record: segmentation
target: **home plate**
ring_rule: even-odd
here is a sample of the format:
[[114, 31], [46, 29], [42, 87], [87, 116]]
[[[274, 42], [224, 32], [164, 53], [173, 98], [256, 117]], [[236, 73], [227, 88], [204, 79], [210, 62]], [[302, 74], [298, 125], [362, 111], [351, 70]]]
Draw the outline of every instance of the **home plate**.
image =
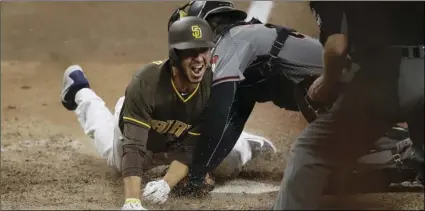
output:
[[280, 186], [254, 181], [238, 179], [234, 180], [233, 180], [223, 183], [225, 184], [217, 184], [215, 188], [210, 192], [215, 193], [238, 193], [257, 194], [273, 192], [277, 192], [279, 190]]

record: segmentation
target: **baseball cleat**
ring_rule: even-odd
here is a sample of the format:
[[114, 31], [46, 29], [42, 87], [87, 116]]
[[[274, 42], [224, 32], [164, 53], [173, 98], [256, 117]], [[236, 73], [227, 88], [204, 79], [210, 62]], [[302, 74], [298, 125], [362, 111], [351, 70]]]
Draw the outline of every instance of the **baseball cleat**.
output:
[[90, 88], [88, 80], [84, 74], [83, 70], [82, 69], [79, 65], [70, 65], [65, 71], [63, 81], [63, 88], [62, 88], [60, 96], [61, 96], [61, 101], [64, 107], [69, 110], [74, 110], [78, 107], [75, 101], [75, 96], [77, 92], [83, 88]]
[[276, 148], [271, 141], [263, 137], [254, 135], [244, 132], [243, 132], [245, 138], [248, 142], [250, 146], [252, 154], [252, 159], [259, 157], [261, 154], [261, 157], [273, 156], [277, 152]]

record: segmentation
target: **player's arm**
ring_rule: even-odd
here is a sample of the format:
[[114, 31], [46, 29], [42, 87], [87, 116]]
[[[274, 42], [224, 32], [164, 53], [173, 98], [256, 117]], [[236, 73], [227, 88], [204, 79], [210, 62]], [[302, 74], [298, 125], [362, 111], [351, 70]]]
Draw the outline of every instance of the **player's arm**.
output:
[[229, 81], [218, 84], [212, 87], [210, 96], [208, 101], [208, 105], [203, 112], [202, 121], [202, 132], [197, 142], [194, 150], [192, 164], [190, 167], [190, 180], [200, 183], [204, 181], [204, 178], [208, 172], [212, 170], [208, 167], [215, 163], [223, 157], [217, 155], [222, 155], [221, 149], [232, 148], [236, 142], [236, 140], [222, 140], [227, 124], [230, 119], [231, 107], [234, 100], [238, 82], [234, 81]]
[[141, 179], [143, 164], [146, 153], [146, 149], [150, 124], [152, 109], [151, 105], [147, 102], [151, 101], [150, 96], [146, 93], [150, 93], [149, 88], [142, 80], [133, 80], [126, 89], [125, 100], [122, 113], [122, 118], [120, 121], [120, 127], [122, 131], [124, 140], [123, 146], [122, 171], [124, 186], [124, 194], [126, 199], [132, 198], [133, 199], [140, 199]]
[[211, 63], [213, 75], [210, 96], [202, 114], [199, 127], [200, 135], [195, 145], [192, 164], [190, 168], [189, 178], [192, 184], [199, 184], [203, 182], [207, 173], [214, 169], [217, 163], [220, 163], [235, 145], [237, 140], [223, 140], [223, 135], [231, 119], [231, 108], [235, 97], [238, 84], [242, 76], [242, 70], [245, 70], [250, 60], [253, 59], [255, 50], [253, 46], [250, 42], [246, 42], [241, 39], [235, 39], [229, 35], [221, 39], [218, 45], [217, 43]]
[[188, 165], [181, 162], [177, 160], [173, 160], [175, 161], [172, 161], [166, 174], [163, 178], [164, 181], [166, 181], [170, 188], [171, 189], [172, 189], [182, 180], [188, 175], [189, 171]]
[[310, 6], [314, 15], [316, 16], [316, 20], [320, 28], [320, 41], [324, 46], [323, 60], [324, 62], [324, 83], [332, 85], [337, 83], [346, 64], [348, 46], [347, 31], [347, 23], [341, 2], [317, 2], [310, 2]]
[[200, 129], [199, 124], [195, 124], [195, 126], [188, 130], [187, 134], [183, 138], [182, 147], [184, 147], [185, 155], [179, 160], [174, 160], [170, 165], [168, 170], [166, 174], [163, 178], [169, 185], [171, 189], [181, 181], [186, 178], [189, 173], [189, 168], [188, 166], [192, 163], [192, 159], [193, 149], [197, 140], [199, 139], [200, 135]]

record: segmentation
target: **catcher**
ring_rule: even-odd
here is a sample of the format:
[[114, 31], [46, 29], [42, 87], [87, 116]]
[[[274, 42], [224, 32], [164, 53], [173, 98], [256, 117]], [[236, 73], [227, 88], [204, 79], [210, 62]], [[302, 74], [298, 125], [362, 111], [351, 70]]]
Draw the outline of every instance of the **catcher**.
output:
[[323, 49], [319, 41], [289, 28], [262, 23], [254, 18], [248, 22], [244, 21], [247, 16], [245, 12], [235, 9], [232, 2], [226, 1], [193, 1], [175, 11], [169, 21], [170, 25], [182, 15], [195, 16], [206, 20], [214, 31], [216, 45], [212, 52], [211, 66], [213, 74], [213, 80], [211, 94], [203, 118], [200, 140], [196, 144], [193, 160], [190, 170], [190, 185], [194, 192], [202, 189], [204, 178], [206, 173], [217, 167], [229, 153], [235, 144], [235, 140], [240, 136], [256, 102], [265, 102], [270, 101], [282, 108], [295, 111], [299, 110], [293, 95], [296, 84], [311, 76], [319, 76], [323, 73], [321, 56]]
[[[121, 209], [128, 210], [145, 210], [141, 203], [140, 196], [142, 172], [158, 165], [170, 165], [166, 174], [161, 180], [149, 182], [144, 189], [143, 198], [158, 203], [162, 203], [166, 201], [170, 192], [188, 173], [188, 165], [191, 161], [192, 149], [194, 142], [199, 135], [198, 119], [209, 97], [212, 73], [208, 67], [210, 59], [210, 51], [213, 46], [213, 34], [207, 22], [195, 17], [185, 17], [173, 23], [169, 30], [169, 59], [148, 64], [135, 74], [126, 90], [125, 97], [120, 98], [115, 107], [115, 112], [113, 116], [105, 105], [104, 101], [91, 89], [81, 67], [77, 65], [70, 66], [64, 73], [64, 82], [61, 94], [61, 100], [66, 109], [73, 111], [77, 114], [79, 122], [88, 136], [92, 137], [97, 151], [103, 158], [107, 158], [107, 164], [123, 174], [125, 202]], [[222, 168], [218, 168], [214, 173], [229, 174], [237, 173], [246, 162], [252, 158], [252, 154], [259, 154], [254, 150], [274, 150], [274, 146], [267, 139], [247, 133], [240, 137], [237, 145], [229, 156]], [[250, 145], [261, 146], [254, 149]]]

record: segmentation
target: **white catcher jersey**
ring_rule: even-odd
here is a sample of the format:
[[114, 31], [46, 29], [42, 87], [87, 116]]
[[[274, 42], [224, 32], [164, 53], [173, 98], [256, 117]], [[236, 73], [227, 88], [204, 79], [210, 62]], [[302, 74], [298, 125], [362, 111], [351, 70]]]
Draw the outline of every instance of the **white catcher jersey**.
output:
[[[249, 66], [257, 59], [257, 56], [266, 55], [268, 54], [277, 36], [276, 29], [267, 27], [262, 24], [247, 24], [233, 27], [217, 41], [216, 45], [212, 52], [211, 68], [213, 72], [213, 86], [228, 81], [240, 81], [244, 80], [243, 74], [245, 70]], [[321, 43], [317, 40], [304, 34], [303, 38], [289, 36], [286, 41], [278, 56], [280, 58], [287, 63], [304, 68], [312, 67], [315, 68], [322, 68], [322, 58], [323, 48]]]

